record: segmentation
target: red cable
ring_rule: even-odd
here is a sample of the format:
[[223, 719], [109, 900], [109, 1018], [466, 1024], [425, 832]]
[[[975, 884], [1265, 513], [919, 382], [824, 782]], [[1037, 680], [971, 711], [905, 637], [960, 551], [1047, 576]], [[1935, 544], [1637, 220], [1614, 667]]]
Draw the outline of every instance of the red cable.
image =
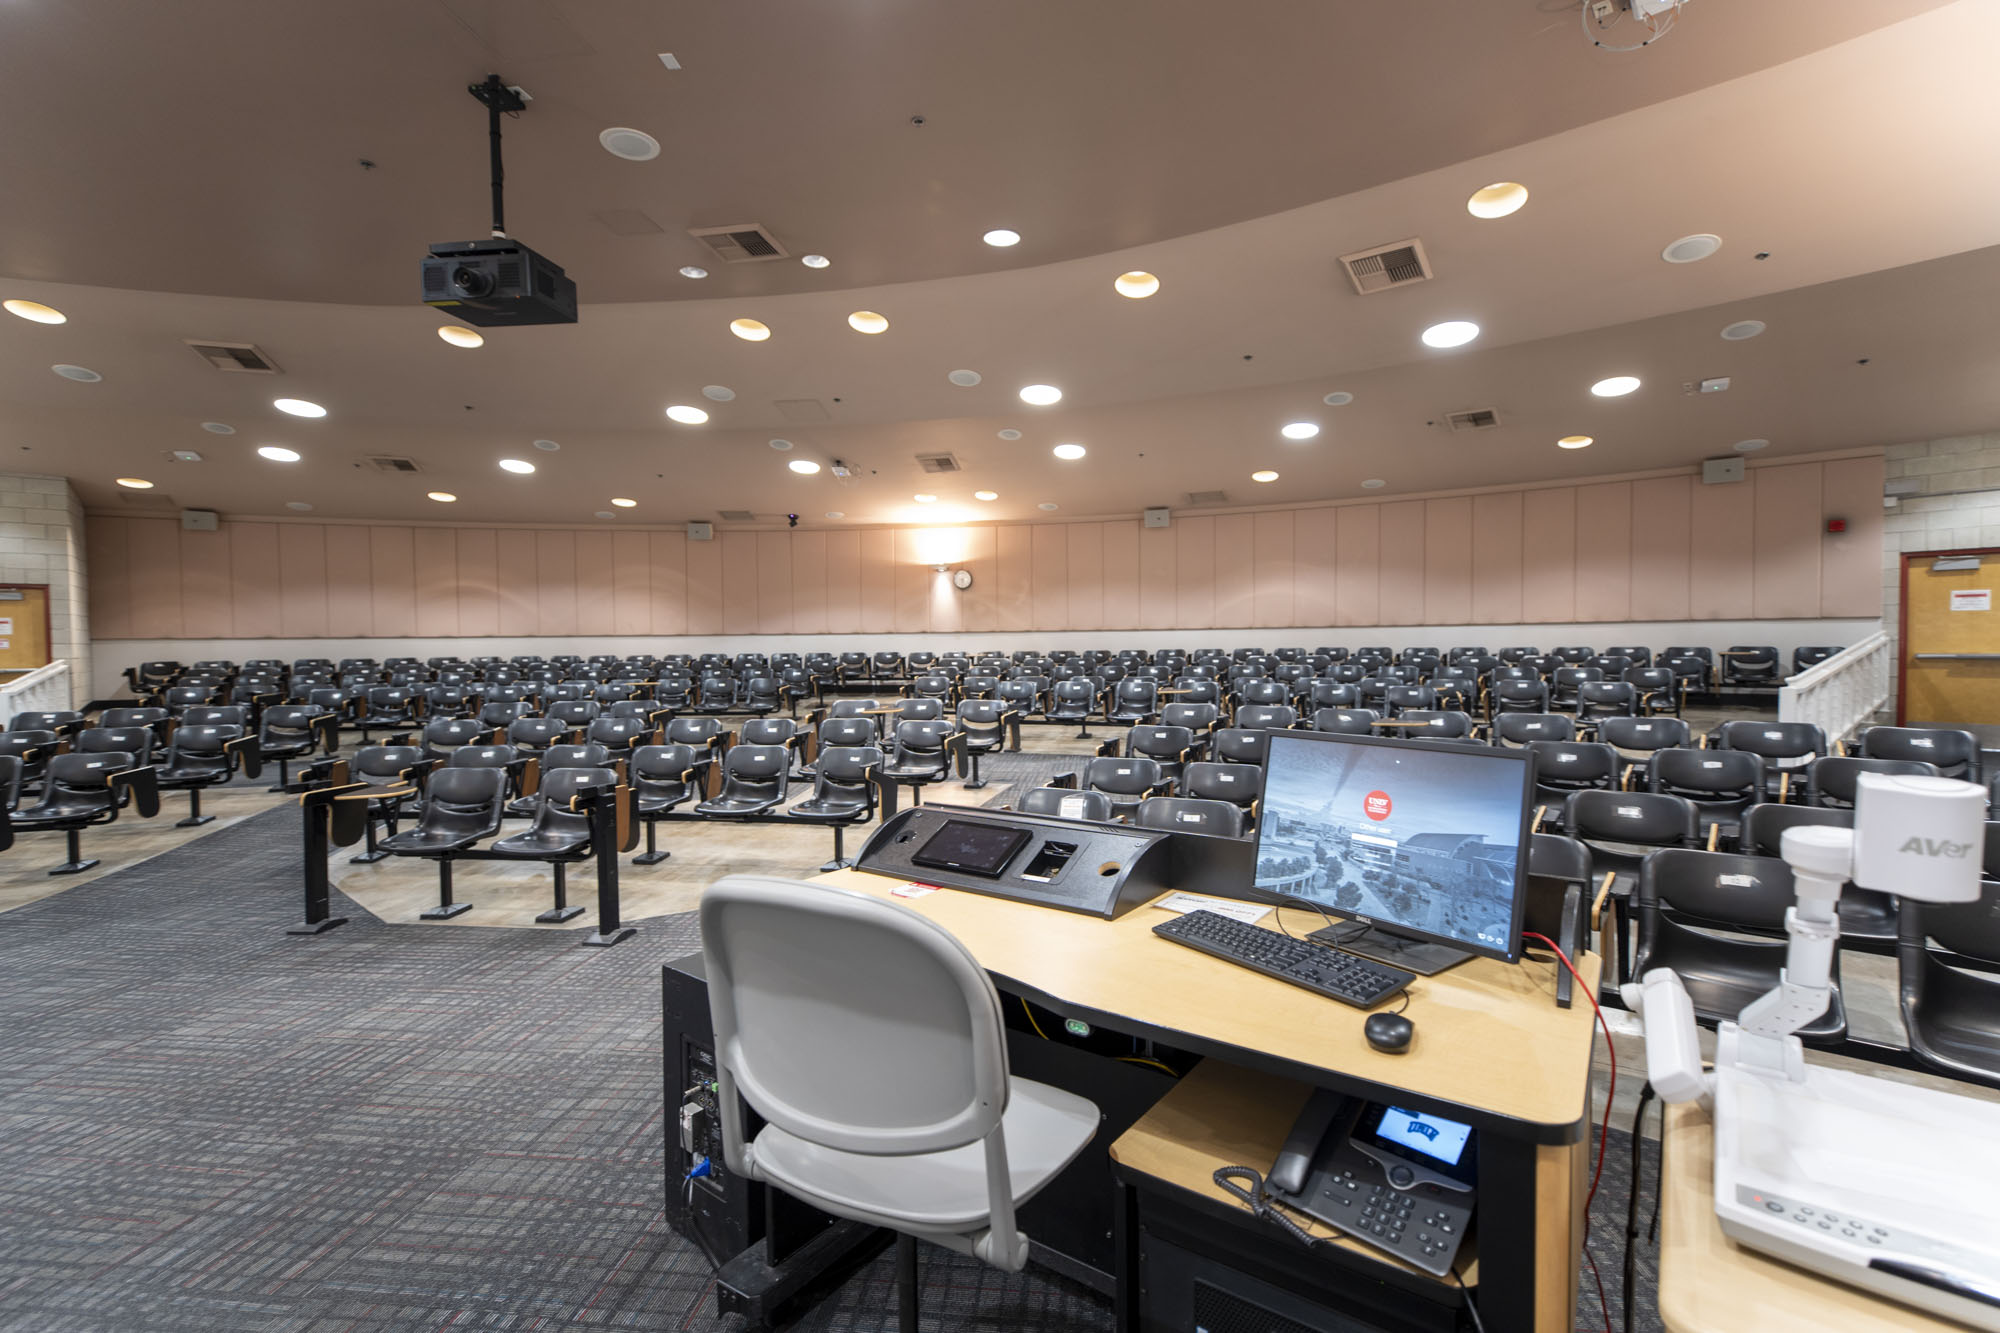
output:
[[1617, 1068], [1615, 1049], [1606, 1019], [1591, 987], [1586, 984], [1565, 952], [1548, 937], [1540, 933], [1524, 931], [1522, 935], [1524, 939], [1537, 941], [1551, 950], [1572, 976], [1578, 989], [1589, 1000], [1606, 1039], [1610, 1073], [1596, 1165], [1586, 1199], [1584, 1255], [1590, 1263], [1598, 1286], [1601, 1310], [1604, 1314], [1606, 1333], [1611, 1331], [1611, 1315], [1604, 1296], [1601, 1277], [1587, 1248], [1590, 1223], [1590, 1213], [1602, 1174], [1608, 1143], [1609, 1118], [1616, 1088]]

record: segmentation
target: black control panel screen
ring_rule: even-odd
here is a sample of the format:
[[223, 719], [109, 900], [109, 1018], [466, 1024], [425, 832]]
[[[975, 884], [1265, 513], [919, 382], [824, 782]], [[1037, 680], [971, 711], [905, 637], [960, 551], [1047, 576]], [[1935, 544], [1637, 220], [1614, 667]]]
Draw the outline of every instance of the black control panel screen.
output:
[[990, 878], [998, 877], [1012, 858], [1031, 838], [1030, 830], [1016, 826], [954, 819], [948, 821], [910, 858], [913, 864], [979, 875]]

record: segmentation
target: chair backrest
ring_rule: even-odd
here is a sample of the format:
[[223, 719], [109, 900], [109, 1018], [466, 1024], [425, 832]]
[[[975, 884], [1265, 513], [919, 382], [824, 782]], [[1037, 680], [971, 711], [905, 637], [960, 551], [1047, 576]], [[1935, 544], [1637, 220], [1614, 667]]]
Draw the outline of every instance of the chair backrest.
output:
[[1692, 801], [1665, 793], [1585, 790], [1572, 793], [1565, 802], [1562, 819], [1564, 832], [1573, 839], [1662, 847], [1694, 846], [1698, 837], [1699, 817]]
[[1537, 712], [1498, 712], [1492, 720], [1492, 738], [1495, 745], [1523, 746], [1535, 741], [1572, 741], [1575, 736], [1575, 723], [1568, 715]]
[[1315, 711], [1311, 720], [1311, 729], [1315, 731], [1342, 734], [1369, 735], [1376, 734], [1373, 724], [1377, 719], [1377, 713], [1371, 709], [1348, 707], [1324, 707]]
[[1622, 750], [1648, 752], [1689, 745], [1691, 737], [1689, 725], [1684, 719], [1669, 717], [1642, 718], [1615, 716], [1602, 719], [1598, 725], [1599, 740]]
[[1263, 765], [1268, 754], [1269, 734], [1261, 730], [1230, 727], [1218, 730], [1212, 734], [1211, 744], [1213, 752], [1220, 760], [1232, 763]]
[[244, 730], [240, 725], [212, 724], [188, 724], [180, 727], [170, 739], [167, 766], [170, 770], [216, 772], [227, 772], [230, 766], [227, 744], [242, 737]]
[[832, 718], [843, 718], [865, 716], [871, 710], [881, 706], [880, 700], [871, 698], [865, 699], [840, 699], [832, 704], [828, 714]]
[[1611, 747], [1600, 743], [1533, 741], [1526, 747], [1534, 757], [1535, 780], [1541, 788], [1567, 790], [1615, 785], [1619, 768], [1616, 753]]
[[1179, 763], [1193, 743], [1193, 733], [1189, 728], [1175, 725], [1142, 725], [1132, 727], [1128, 733], [1126, 752], [1131, 755], [1147, 757], [1168, 763]]
[[349, 770], [353, 780], [368, 782], [378, 785], [392, 785], [401, 780], [406, 771], [425, 757], [420, 747], [375, 745], [361, 747], [349, 758]]
[[895, 717], [901, 720], [934, 720], [942, 718], [944, 711], [942, 700], [935, 698], [907, 698], [897, 702]]
[[819, 726], [819, 745], [822, 752], [831, 747], [850, 747], [875, 745], [879, 731], [873, 717], [831, 717]]
[[572, 724], [554, 717], [524, 717], [513, 720], [507, 727], [506, 740], [518, 749], [525, 751], [539, 751], [564, 741], [574, 728]]
[[1158, 762], [1149, 757], [1095, 757], [1084, 767], [1082, 784], [1084, 788], [1108, 793], [1114, 796], [1139, 796], [1160, 785], [1164, 778]]
[[1723, 723], [1717, 734], [1721, 748], [1748, 751], [1772, 760], [1807, 759], [1827, 753], [1826, 741], [1823, 729], [1811, 723], [1769, 721], [1753, 719], [1737, 719]]
[[76, 735], [73, 748], [80, 753], [100, 753], [123, 752], [133, 754], [140, 764], [148, 761], [157, 737], [150, 727], [142, 726], [88, 728]]
[[1906, 775], [1939, 775], [1939, 770], [1933, 765], [1921, 761], [1840, 756], [1827, 756], [1814, 761], [1807, 770], [1808, 802], [1815, 805], [1850, 808], [1855, 804], [1858, 776], [1864, 772]]
[[1015, 808], [1024, 813], [1086, 820], [1098, 822], [1110, 822], [1115, 817], [1115, 809], [1109, 796], [1101, 792], [1063, 788], [1046, 787], [1032, 789], [1022, 794]]
[[708, 745], [713, 738], [722, 735], [724, 731], [723, 724], [715, 718], [697, 717], [682, 717], [671, 720], [667, 727], [665, 739], [669, 742], [699, 747]]
[[1787, 828], [1803, 825], [1853, 827], [1853, 811], [1824, 807], [1766, 802], [1751, 806], [1745, 811], [1740, 824], [1737, 849], [1742, 854], [1777, 857], [1782, 854], [1782, 835]]
[[1239, 729], [1269, 730], [1282, 730], [1292, 728], [1297, 722], [1297, 711], [1288, 705], [1264, 705], [1259, 704], [1242, 706], [1237, 710], [1233, 724]]
[[1877, 726], [1862, 733], [1862, 755], [1871, 758], [1920, 761], [1931, 764], [1943, 775], [1978, 782], [1980, 771], [1980, 746], [1976, 734], [1971, 731], [1947, 728], [1887, 727]]
[[430, 774], [418, 827], [426, 832], [444, 832], [462, 836], [489, 836], [500, 829], [508, 787], [508, 775], [502, 768], [462, 766], [457, 761], [470, 750], [457, 751], [449, 765]]
[[773, 745], [789, 744], [799, 731], [799, 723], [789, 718], [759, 718], [746, 721], [740, 731], [740, 739], [746, 744]]
[[446, 762], [446, 768], [468, 768], [505, 769], [519, 761], [520, 757], [510, 745], [466, 745], [453, 750]]
[[1630, 715], [1637, 706], [1637, 691], [1633, 684], [1620, 680], [1597, 680], [1582, 682], [1577, 689], [1581, 716]]
[[603, 745], [615, 753], [622, 753], [630, 750], [652, 735], [653, 729], [648, 722], [642, 719], [619, 717], [600, 717], [589, 723], [585, 733], [586, 740]]
[[571, 801], [583, 792], [597, 788], [616, 787], [619, 780], [617, 772], [611, 768], [575, 766], [545, 772], [537, 789], [533, 828], [540, 833], [588, 831], [591, 816], [587, 810], [571, 810]]
[[1141, 827], [1178, 832], [1186, 832], [1226, 837], [1242, 837], [1244, 830], [1244, 813], [1241, 807], [1225, 801], [1206, 799], [1162, 796], [1148, 798], [1140, 802], [1134, 812], [1134, 823]]
[[1469, 737], [1473, 734], [1473, 722], [1469, 715], [1461, 711], [1413, 710], [1405, 711], [1398, 716], [1400, 720], [1411, 725], [1400, 729], [1400, 734], [1408, 738], [1421, 739], [1453, 739]]
[[1752, 796], [1762, 788], [1765, 761], [1759, 756], [1745, 751], [1672, 749], [1655, 751], [1648, 764], [1648, 779], [1651, 790], [1690, 795], [1695, 798]]
[[593, 742], [550, 746], [540, 757], [540, 771], [544, 774], [563, 769], [588, 768], [610, 768], [615, 753], [604, 744]]
[[918, 720], [906, 719], [897, 723], [894, 736], [894, 749], [896, 761], [899, 765], [912, 758], [925, 759], [942, 758], [946, 741], [954, 731], [954, 724], [943, 720]]
[[1261, 789], [1263, 774], [1261, 766], [1250, 764], [1232, 764], [1209, 762], [1199, 762], [1188, 765], [1182, 785], [1187, 796], [1207, 800], [1220, 800], [1247, 809], [1255, 803]]
[[1789, 866], [1782, 859], [1685, 849], [1663, 849], [1645, 858], [1634, 900], [1641, 913], [1642, 931], [1648, 910], [1660, 908], [1709, 922], [1767, 933], [1783, 930], [1787, 910], [1794, 904], [1793, 878]]
[[1291, 697], [1291, 688], [1286, 682], [1273, 679], [1248, 679], [1240, 682], [1236, 697], [1244, 704], [1267, 705], [1289, 704]]
[[208, 705], [186, 709], [181, 716], [182, 725], [227, 725], [248, 726], [249, 708], [239, 705]]
[[1842, 650], [1836, 646], [1799, 646], [1794, 649], [1792, 656], [1792, 670], [1794, 674], [1800, 673], [1836, 654]]
[[1519, 712], [1542, 713], [1547, 711], [1550, 697], [1548, 685], [1539, 680], [1506, 679], [1495, 681], [1491, 687], [1491, 695], [1496, 712]]
[[822, 750], [815, 766], [816, 777], [814, 799], [823, 803], [833, 796], [843, 795], [862, 805], [871, 798], [868, 786], [870, 772], [882, 767], [885, 761], [883, 750], [873, 745], [831, 747]]

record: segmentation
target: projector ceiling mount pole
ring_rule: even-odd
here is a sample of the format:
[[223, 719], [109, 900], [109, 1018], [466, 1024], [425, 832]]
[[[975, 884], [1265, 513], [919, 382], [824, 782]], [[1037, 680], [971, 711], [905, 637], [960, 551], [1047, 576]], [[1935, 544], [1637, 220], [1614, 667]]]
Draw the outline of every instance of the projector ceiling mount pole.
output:
[[468, 86], [468, 92], [488, 109], [492, 206], [492, 236], [505, 239], [503, 191], [504, 187], [504, 170], [502, 158], [502, 139], [500, 118], [503, 113], [516, 114], [525, 109], [526, 101], [519, 89], [505, 85], [498, 74], [489, 74], [484, 82]]

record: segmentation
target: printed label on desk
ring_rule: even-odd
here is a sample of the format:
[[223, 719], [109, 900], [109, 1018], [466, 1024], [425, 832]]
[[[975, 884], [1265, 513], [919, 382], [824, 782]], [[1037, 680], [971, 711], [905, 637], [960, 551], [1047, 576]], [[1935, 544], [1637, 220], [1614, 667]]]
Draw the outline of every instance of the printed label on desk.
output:
[[909, 882], [891, 889], [891, 895], [906, 898], [919, 898], [939, 891], [940, 886], [917, 882]]
[[1176, 891], [1151, 905], [1175, 913], [1206, 910], [1246, 923], [1254, 923], [1267, 914], [1270, 909], [1260, 904]]

